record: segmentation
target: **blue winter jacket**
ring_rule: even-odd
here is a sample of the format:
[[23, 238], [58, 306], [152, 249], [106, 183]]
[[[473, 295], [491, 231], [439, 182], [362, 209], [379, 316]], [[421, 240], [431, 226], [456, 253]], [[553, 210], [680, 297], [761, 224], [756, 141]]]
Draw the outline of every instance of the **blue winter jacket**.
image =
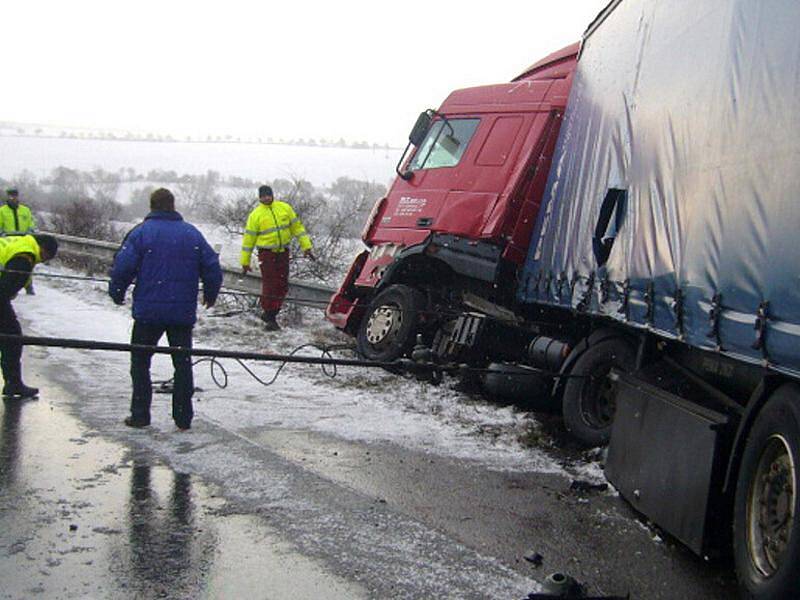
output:
[[214, 304], [223, 280], [218, 256], [196, 228], [183, 220], [177, 211], [151, 211], [143, 222], [129, 232], [115, 258], [109, 285], [109, 294], [116, 303], [121, 304], [124, 300], [126, 289], [135, 280], [133, 295], [133, 318], [142, 323], [162, 325], [193, 325], [196, 321], [199, 281], [203, 282], [204, 301]]

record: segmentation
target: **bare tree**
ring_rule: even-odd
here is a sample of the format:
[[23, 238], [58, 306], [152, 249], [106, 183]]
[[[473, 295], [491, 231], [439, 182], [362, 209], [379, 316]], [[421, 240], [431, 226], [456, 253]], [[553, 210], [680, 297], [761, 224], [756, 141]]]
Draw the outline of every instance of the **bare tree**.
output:
[[49, 182], [52, 195], [59, 199], [74, 200], [88, 197], [86, 182], [87, 178], [83, 172], [61, 166], [52, 171]]
[[86, 186], [89, 197], [101, 202], [116, 202], [117, 195], [120, 187], [121, 181], [120, 174], [106, 171], [100, 168], [97, 168], [87, 175]]
[[181, 177], [178, 186], [178, 194], [180, 203], [187, 215], [198, 216], [205, 216], [213, 214], [214, 206], [222, 200], [218, 190], [221, 181], [220, 174], [210, 169], [205, 175], [190, 175]]

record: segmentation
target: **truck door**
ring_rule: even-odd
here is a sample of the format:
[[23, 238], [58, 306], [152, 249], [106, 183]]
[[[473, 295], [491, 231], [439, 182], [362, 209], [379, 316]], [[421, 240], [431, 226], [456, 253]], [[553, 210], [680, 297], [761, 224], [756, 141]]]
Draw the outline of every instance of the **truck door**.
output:
[[425, 138], [413, 156], [406, 169], [414, 175], [408, 182], [399, 179], [388, 197], [379, 226], [393, 228], [429, 229], [435, 224], [450, 191], [456, 186], [459, 179], [458, 166], [480, 123], [479, 118], [455, 118], [451, 119], [440, 119], [434, 122]]

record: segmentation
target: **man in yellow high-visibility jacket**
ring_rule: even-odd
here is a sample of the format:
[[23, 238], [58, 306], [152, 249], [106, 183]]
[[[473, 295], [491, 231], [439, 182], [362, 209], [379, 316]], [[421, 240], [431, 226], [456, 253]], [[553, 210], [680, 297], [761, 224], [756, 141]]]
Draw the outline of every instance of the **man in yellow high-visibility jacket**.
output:
[[[47, 261], [56, 255], [58, 248], [57, 240], [51, 235], [26, 235], [16, 236], [0, 237], [0, 333], [16, 336], [21, 335], [22, 331], [11, 301], [30, 279], [32, 270], [36, 264]], [[4, 382], [2, 393], [5, 398], [29, 398], [37, 395], [38, 389], [25, 385], [22, 380], [21, 369], [22, 345], [16, 340], [0, 340], [0, 366]]]
[[302, 223], [291, 206], [285, 202], [275, 200], [270, 186], [262, 185], [258, 190], [260, 203], [248, 216], [242, 245], [241, 258], [242, 271], [246, 274], [250, 269], [251, 254], [256, 248], [262, 279], [262, 290], [260, 303], [263, 311], [261, 318], [265, 323], [267, 331], [274, 331], [279, 329], [276, 319], [288, 290], [289, 258], [289, 246], [292, 239], [296, 238], [306, 257], [315, 260], [312, 250], [312, 243]]
[[[29, 208], [19, 202], [19, 196], [17, 188], [10, 188], [6, 190], [7, 200], [6, 204], [0, 206], [0, 235], [4, 236], [15, 235], [27, 235], [35, 232], [36, 224], [35, 220]], [[34, 294], [33, 284], [29, 281], [25, 288], [27, 294]]]

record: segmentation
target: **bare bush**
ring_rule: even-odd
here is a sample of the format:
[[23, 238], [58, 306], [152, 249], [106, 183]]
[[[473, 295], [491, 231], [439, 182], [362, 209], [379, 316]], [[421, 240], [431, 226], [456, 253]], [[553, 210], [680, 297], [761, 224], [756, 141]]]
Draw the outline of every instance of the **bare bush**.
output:
[[339, 235], [356, 239], [360, 237], [360, 233], [369, 214], [376, 201], [385, 195], [387, 191], [386, 186], [374, 182], [362, 181], [340, 176], [330, 187], [328, 191], [333, 211], [329, 220], [329, 226], [335, 229], [341, 229]]
[[77, 198], [64, 202], [52, 210], [47, 221], [47, 228], [58, 233], [101, 240], [117, 241], [121, 236], [120, 231], [110, 222], [118, 218], [121, 212], [121, 207], [118, 203], [111, 201], [99, 201], [89, 198]]
[[220, 196], [219, 201], [210, 206], [207, 215], [211, 223], [221, 226], [225, 231], [233, 236], [243, 236], [246, 222], [250, 212], [254, 209], [258, 201], [253, 193], [245, 194], [232, 194]]

